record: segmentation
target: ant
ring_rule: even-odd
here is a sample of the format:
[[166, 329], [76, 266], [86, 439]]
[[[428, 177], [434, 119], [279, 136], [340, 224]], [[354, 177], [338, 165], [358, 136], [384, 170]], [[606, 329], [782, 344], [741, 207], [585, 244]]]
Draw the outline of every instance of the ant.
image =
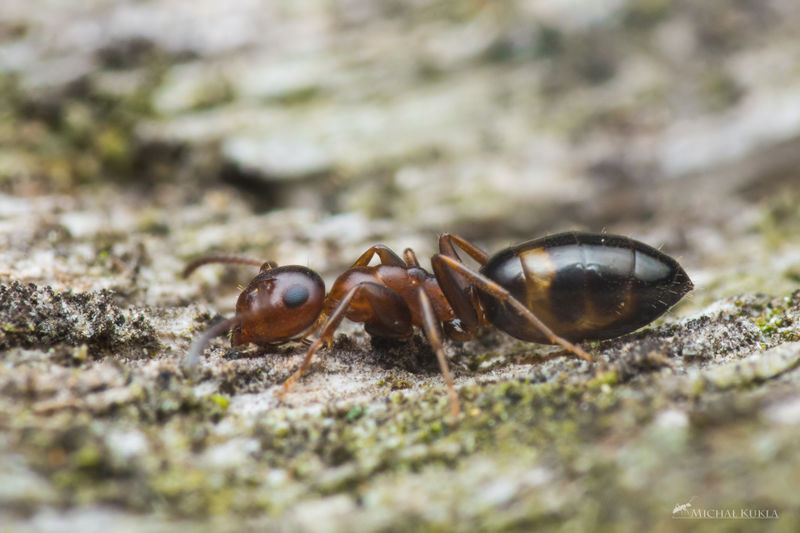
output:
[[[184, 278], [197, 268], [208, 263], [228, 263], [260, 266], [260, 271], [238, 297], [235, 315], [210, 328], [195, 341], [187, 357], [187, 368], [195, 367], [207, 342], [230, 328], [232, 347], [250, 343], [265, 347], [307, 337], [317, 331], [320, 337], [310, 345], [300, 366], [283, 384], [284, 392], [306, 371], [315, 353], [324, 345], [330, 346], [334, 333], [344, 318], [363, 323], [369, 335], [402, 340], [411, 336], [415, 325], [423, 330], [435, 353], [448, 390], [452, 415], [459, 415], [459, 404], [443, 348], [443, 336], [458, 342], [475, 338], [482, 327], [492, 325], [514, 337], [529, 342], [556, 344], [590, 363], [593, 357], [572, 342], [613, 338], [636, 330], [662, 315], [694, 287], [688, 276], [675, 260], [652, 247], [624, 236], [576, 232], [566, 232], [536, 239], [504, 249], [491, 256], [459, 236], [446, 233], [439, 236], [439, 253], [431, 257], [432, 274], [421, 267], [413, 250], [405, 249], [402, 258], [383, 244], [370, 247], [334, 283], [327, 295], [320, 275], [304, 266], [283, 266], [240, 256], [214, 256], [197, 259], [185, 267]], [[480, 265], [477, 272], [461, 262], [456, 247]], [[375, 255], [380, 264], [368, 266]]]

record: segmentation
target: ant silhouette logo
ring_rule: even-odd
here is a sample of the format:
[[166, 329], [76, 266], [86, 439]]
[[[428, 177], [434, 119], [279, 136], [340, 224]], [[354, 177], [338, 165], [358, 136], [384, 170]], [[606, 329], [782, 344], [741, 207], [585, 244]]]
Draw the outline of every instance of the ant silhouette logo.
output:
[[673, 516], [689, 511], [687, 510], [692, 507], [691, 503], [695, 496], [692, 496], [689, 501], [683, 504], [679, 504], [674, 507], [672, 511]]

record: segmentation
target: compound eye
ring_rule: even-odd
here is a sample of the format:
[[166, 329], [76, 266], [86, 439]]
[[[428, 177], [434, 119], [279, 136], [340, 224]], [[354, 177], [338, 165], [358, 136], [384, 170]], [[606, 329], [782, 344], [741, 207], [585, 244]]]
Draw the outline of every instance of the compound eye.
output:
[[297, 284], [290, 287], [283, 295], [283, 302], [286, 308], [292, 309], [300, 306], [306, 303], [309, 298], [309, 291], [305, 286]]

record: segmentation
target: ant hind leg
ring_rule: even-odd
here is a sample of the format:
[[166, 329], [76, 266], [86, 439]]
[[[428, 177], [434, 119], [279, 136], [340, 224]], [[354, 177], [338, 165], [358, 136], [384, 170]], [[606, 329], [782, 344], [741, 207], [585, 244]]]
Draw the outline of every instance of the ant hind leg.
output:
[[524, 305], [511, 295], [505, 288], [478, 272], [473, 271], [456, 259], [439, 254], [433, 257], [432, 261], [440, 270], [450, 273], [454, 273], [466, 279], [471, 285], [511, 306], [534, 327], [544, 334], [550, 342], [561, 346], [568, 351], [589, 362], [593, 361], [592, 356], [578, 346], [557, 335]]
[[466, 253], [474, 260], [482, 266], [488, 261], [489, 255], [484, 251], [460, 236], [448, 233], [444, 233], [439, 236], [439, 244], [440, 254], [460, 260], [455, 250], [455, 246], [457, 246]]

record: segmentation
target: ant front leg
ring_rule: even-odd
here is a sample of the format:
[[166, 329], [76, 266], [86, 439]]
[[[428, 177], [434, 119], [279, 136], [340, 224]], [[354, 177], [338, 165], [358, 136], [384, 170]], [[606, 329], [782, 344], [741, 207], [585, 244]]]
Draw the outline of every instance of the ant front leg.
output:
[[568, 351], [589, 362], [593, 361], [592, 356], [579, 347], [556, 334], [524, 305], [511, 295], [508, 290], [482, 274], [471, 270], [462, 263], [454, 258], [442, 255], [437, 255], [432, 258], [435, 272], [441, 271], [446, 272], [450, 275], [456, 274], [461, 276], [476, 288], [511, 306], [531, 325], [543, 333], [552, 344], [560, 345]]
[[368, 333], [375, 336], [393, 338], [407, 338], [413, 334], [411, 313], [401, 296], [384, 285], [368, 282], [362, 282], [352, 287], [342, 298], [320, 329], [319, 339], [309, 347], [300, 366], [295, 373], [283, 383], [283, 392], [287, 391], [290, 386], [302, 376], [309, 366], [314, 354], [324, 345], [330, 346], [335, 331], [346, 317], [357, 322], [363, 322]]

